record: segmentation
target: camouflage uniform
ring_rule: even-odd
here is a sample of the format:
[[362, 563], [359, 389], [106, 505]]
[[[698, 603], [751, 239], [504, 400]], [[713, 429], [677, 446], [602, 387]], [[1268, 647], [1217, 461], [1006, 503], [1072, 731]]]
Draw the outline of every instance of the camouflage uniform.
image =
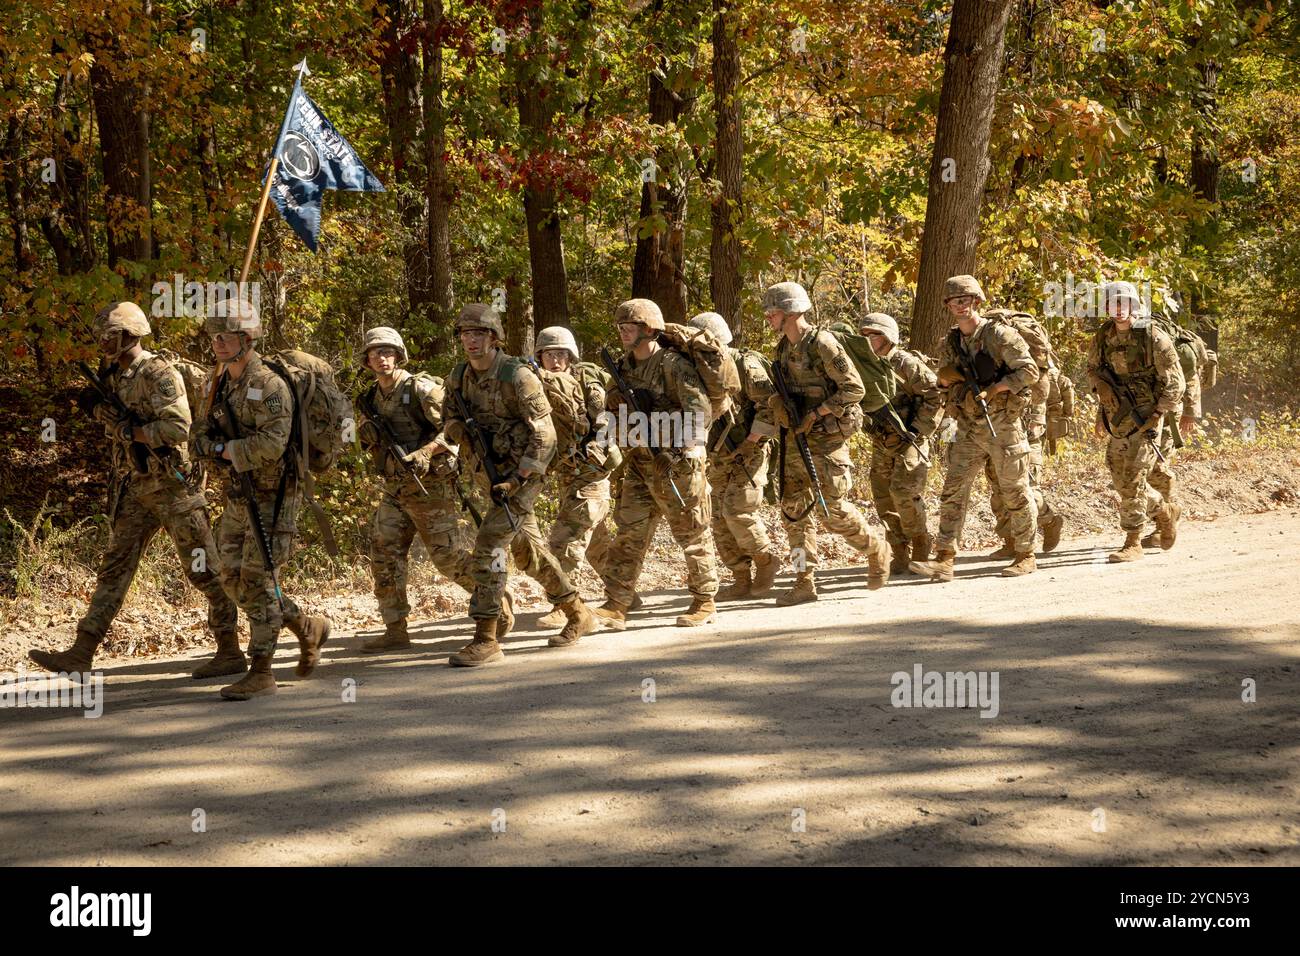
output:
[[[399, 368], [394, 371], [394, 385], [386, 395], [377, 384], [370, 393], [376, 411], [391, 430], [398, 445], [413, 457], [412, 466], [429, 494], [421, 493], [420, 486], [383, 443], [361, 407], [363, 422], [359, 432], [364, 446], [370, 451], [376, 472], [384, 477], [382, 496], [372, 522], [371, 549], [375, 596], [385, 625], [406, 619], [411, 610], [407, 595], [408, 554], [415, 536], [418, 532], [435, 566], [443, 575], [470, 593], [474, 588], [469, 556], [462, 548], [455, 483], [458, 479], [457, 448], [441, 435], [445, 391], [441, 378], [414, 374]], [[433, 454], [437, 447], [447, 448], [446, 452]]]
[[1157, 458], [1152, 466], [1148, 479], [1149, 485], [1160, 494], [1163, 500], [1170, 502], [1174, 501], [1176, 481], [1172, 466], [1177, 450], [1174, 443], [1174, 431], [1178, 426], [1180, 416], [1187, 416], [1199, 421], [1201, 415], [1201, 377], [1199, 369], [1191, 378], [1184, 377], [1185, 386], [1181, 399], [1181, 409], [1179, 413], [1168, 416], [1160, 434], [1160, 450], [1166, 459], [1163, 463]]
[[[895, 551], [906, 551], [912, 542], [927, 535], [927, 518], [924, 496], [929, 466], [908, 443], [892, 431], [868, 421], [867, 428], [874, 442], [869, 474], [872, 496], [877, 513], [887, 530], [888, 541]], [[922, 447], [937, 427], [943, 403], [936, 376], [925, 362], [911, 353], [895, 345], [884, 357], [894, 370], [899, 383], [892, 405], [906, 427], [916, 433]]]
[[[261, 521], [271, 540], [272, 557], [278, 578], [293, 546], [302, 494], [294, 480], [282, 481], [287, 466], [284, 456], [293, 423], [294, 401], [290, 387], [254, 352], [238, 380], [223, 376], [211, 404], [211, 419], [228, 427], [226, 403], [235, 420], [240, 438], [213, 438], [221, 430], [215, 426], [202, 432], [205, 439], [224, 443], [231, 461], [212, 465], [213, 474], [220, 477], [225, 501], [216, 536], [222, 586], [247, 617], [250, 627], [249, 654], [255, 657], [272, 657], [282, 627], [298, 628], [304, 616], [294, 601], [284, 594], [282, 611], [235, 473], [249, 472]], [[282, 495], [279, 513], [275, 514], [277, 496]]]
[[[774, 391], [769, 374], [760, 356], [749, 351], [728, 347], [739, 373], [741, 388], [731, 429], [720, 433], [710, 444], [708, 479], [711, 490], [712, 530], [719, 559], [741, 580], [747, 578], [754, 557], [771, 551], [771, 543], [760, 513], [773, 443], [766, 439], [775, 437], [779, 431], [773, 422], [769, 403]], [[765, 436], [763, 441], [745, 443], [745, 438], [752, 433]], [[728, 450], [726, 439], [736, 444], [736, 450]]]
[[[186, 446], [192, 418], [181, 376], [169, 362], [147, 351], [141, 351], [125, 371], [115, 362], [105, 384], [139, 420], [149, 446], [159, 451], [165, 465], [152, 455], [141, 456], [148, 469], [142, 474], [132, 460], [131, 444], [113, 436], [118, 419], [116, 410], [107, 402], [97, 405], [94, 416], [105, 424], [108, 437], [113, 438], [111, 482], [115, 493], [110, 543], [98, 570], [96, 587], [78, 629], [101, 643], [124, 601], [144, 551], [160, 527], [171, 537], [187, 578], [209, 600], [208, 626], [216, 637], [237, 647], [237, 610], [225, 592], [217, 574], [217, 554], [203, 494], [188, 486], [191, 464]], [[183, 484], [175, 471], [188, 477]]]
[[[1096, 388], [1099, 384], [1098, 371], [1105, 360], [1118, 379], [1132, 390], [1140, 414], [1147, 418], [1161, 416], [1154, 429], [1156, 445], [1167, 426], [1163, 416], [1176, 408], [1183, 399], [1186, 385], [1174, 346], [1168, 335], [1152, 324], [1141, 330], [1136, 322], [1129, 331], [1120, 332], [1112, 321], [1106, 321], [1093, 339], [1088, 355], [1088, 375]], [[1102, 408], [1108, 417], [1111, 436], [1107, 447], [1106, 460], [1114, 486], [1120, 495], [1120, 526], [1131, 535], [1140, 534], [1146, 518], [1157, 520], [1162, 513], [1163, 498], [1149, 483], [1148, 477], [1157, 459], [1147, 432], [1139, 429], [1131, 434], [1133, 421], [1115, 421], [1114, 410]]]
[[575, 434], [565, 448], [558, 448], [550, 470], [556, 475], [560, 493], [556, 516], [547, 539], [547, 545], [567, 574], [575, 571], [586, 554], [595, 528], [603, 523], [610, 510], [610, 481], [607, 463], [607, 451], [596, 442], [582, 440], [596, 426], [604, 407], [606, 393], [597, 378], [584, 370], [571, 368], [563, 373], [541, 372], [544, 376], [564, 376], [554, 381], [571, 393], [571, 400], [585, 411], [585, 421], [578, 425], [583, 434]]
[[[625, 610], [631, 605], [657, 517], [665, 518], [675, 542], [683, 549], [687, 568], [687, 587], [695, 600], [712, 602], [719, 585], [715, 552], [709, 532], [711, 513], [705, 469], [703, 435], [695, 434], [697, 424], [709, 422], [713, 411], [701, 380], [690, 359], [673, 350], [660, 348], [642, 362], [625, 353], [618, 361], [619, 371], [630, 387], [646, 393], [652, 413], [671, 413], [685, 425], [690, 424], [694, 438], [700, 441], [672, 454], [671, 475], [683, 500], [678, 502], [667, 477], [656, 471], [656, 451], [642, 445], [624, 444], [624, 473], [615, 516], [618, 531], [608, 550], [602, 574], [609, 602]], [[606, 402], [612, 424], [634, 414], [617, 389], [609, 389]], [[624, 441], [638, 431], [633, 425]]]
[[[808, 474], [791, 438], [786, 450], [782, 479], [782, 510], [796, 567], [810, 575], [821, 561], [813, 515], [820, 514], [827, 529], [844, 537], [852, 546], [870, 555], [872, 579], [887, 575], [888, 547], [883, 535], [870, 526], [866, 518], [848, 498], [852, 484], [848, 439], [864, 425], [860, 403], [866, 393], [861, 379], [846, 352], [830, 332], [812, 327], [794, 345], [783, 335], [777, 347], [773, 366], [780, 366], [803, 415], [825, 405], [831, 414], [818, 418], [806, 436], [829, 515], [820, 512]], [[770, 402], [776, 421], [781, 421], [780, 398], [774, 395]], [[787, 515], [803, 511], [802, 517], [792, 522]]]
[[[998, 369], [997, 381], [1005, 382], [1011, 390], [988, 397], [987, 403], [996, 438], [992, 435], [976, 403], [974, 394], [964, 381], [949, 387], [948, 414], [957, 421], [957, 435], [949, 452], [947, 472], [941, 496], [939, 531], [935, 544], [937, 552], [956, 552], [964, 522], [970, 492], [980, 470], [987, 465], [990, 482], [1003, 504], [1005, 537], [1012, 542], [1017, 555], [1033, 554], [1036, 529], [1036, 509], [1029, 482], [1030, 450], [1023, 414], [1031, 399], [1030, 392], [1040, 373], [1023, 338], [1011, 327], [981, 318], [969, 338], [954, 330], [965, 353], [973, 358], [984, 351]], [[940, 360], [943, 365], [957, 365], [951, 333], [944, 339]]]
[[[1050, 388], [1050, 373], [1040, 368], [1040, 375], [1031, 392], [1031, 402], [1025, 409], [1024, 422], [1029, 448], [1029, 478], [1030, 494], [1035, 506], [1037, 528], [1041, 529], [1058, 518], [1058, 514], [1043, 491], [1041, 485], [1041, 476], [1044, 463], [1044, 442], [1047, 426], [1048, 392]], [[993, 466], [991, 458], [984, 467], [990, 490], [990, 507], [996, 519], [995, 532], [1005, 540], [1009, 540], [1015, 537], [1009, 532], [1010, 518], [993, 471]]]
[[546, 546], [534, 513], [534, 503], [544, 486], [543, 473], [555, 454], [556, 438], [549, 404], [538, 376], [521, 360], [497, 350], [491, 365], [481, 373], [466, 363], [457, 366], [447, 381], [442, 415], [448, 437], [459, 443], [481, 489], [490, 493], [489, 479], [466, 435], [464, 420], [456, 409], [451, 393], [458, 389], [475, 419], [486, 431], [501, 478], [514, 477], [521, 468], [534, 473], [508, 500], [518, 526], [512, 530], [504, 506], [492, 501], [478, 530], [470, 565], [474, 586], [470, 603], [470, 616], [478, 621], [499, 618], [508, 577], [505, 555], [510, 552], [519, 568], [543, 585], [552, 604], [566, 603], [577, 593], [558, 559]]

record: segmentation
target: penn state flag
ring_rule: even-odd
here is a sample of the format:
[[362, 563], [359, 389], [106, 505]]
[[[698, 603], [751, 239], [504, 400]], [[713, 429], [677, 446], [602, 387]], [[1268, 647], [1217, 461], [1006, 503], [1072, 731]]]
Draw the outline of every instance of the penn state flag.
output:
[[365, 165], [352, 147], [301, 88], [302, 76], [309, 75], [305, 58], [298, 66], [298, 73], [274, 153], [279, 158], [270, 194], [281, 216], [308, 247], [315, 253], [320, 226], [322, 193], [327, 189], [338, 190], [384, 192], [384, 187]]

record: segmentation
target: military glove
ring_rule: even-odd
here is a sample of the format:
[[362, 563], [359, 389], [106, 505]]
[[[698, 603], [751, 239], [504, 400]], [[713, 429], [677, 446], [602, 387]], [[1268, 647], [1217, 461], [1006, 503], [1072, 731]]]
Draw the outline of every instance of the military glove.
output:
[[96, 409], [104, 400], [100, 392], [95, 388], [88, 386], [77, 392], [74, 396], [74, 402], [82, 412], [88, 416], [93, 416]]
[[430, 463], [430, 455], [423, 449], [418, 449], [408, 453], [404, 456], [403, 460], [412, 466], [416, 475], [423, 477], [428, 474]]
[[674, 463], [674, 459], [672, 455], [667, 452], [661, 452], [655, 456], [654, 463], [654, 472], [658, 477], [663, 478], [671, 474]]
[[1159, 427], [1164, 417], [1164, 413], [1156, 413], [1149, 417], [1138, 430], [1145, 433], [1154, 434]]
[[493, 500], [499, 502], [509, 498], [522, 486], [522, 481], [517, 475], [496, 484], [491, 487], [491, 496]]
[[785, 429], [790, 429], [794, 427], [789, 417], [785, 404], [775, 399], [771, 403], [774, 423], [779, 427]]
[[133, 441], [133, 427], [131, 421], [126, 418], [120, 418], [111, 427], [111, 433], [113, 438], [119, 441], [126, 443]]
[[795, 434], [805, 434], [813, 428], [821, 416], [815, 409], [808, 412], [795, 430]]

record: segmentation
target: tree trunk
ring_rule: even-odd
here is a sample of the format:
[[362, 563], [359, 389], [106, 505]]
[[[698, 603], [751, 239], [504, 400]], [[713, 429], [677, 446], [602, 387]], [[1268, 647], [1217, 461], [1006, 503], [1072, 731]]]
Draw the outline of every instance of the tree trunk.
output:
[[[523, 190], [530, 260], [533, 319], [544, 327], [569, 324], [567, 297], [567, 277], [564, 259], [560, 217], [558, 213], [556, 191], [547, 173], [533, 172]], [[524, 57], [516, 60], [516, 91], [520, 121], [529, 159], [548, 149], [553, 118], [558, 107], [555, 92], [547, 88]]]
[[743, 217], [741, 180], [743, 154], [742, 121], [739, 100], [740, 62], [736, 36], [736, 15], [727, 5], [728, 0], [713, 0], [714, 19], [712, 30], [713, 57], [712, 74], [714, 93], [716, 174], [720, 184], [719, 192], [711, 203], [710, 288], [714, 308], [727, 321], [737, 345], [743, 342], [742, 282], [739, 230]]
[[[55, 180], [50, 185], [51, 200], [56, 212], [47, 212], [40, 220], [40, 227], [55, 256], [58, 274], [64, 276], [87, 272], [95, 265], [96, 256], [88, 198], [88, 179], [85, 165], [74, 152], [81, 139], [81, 120], [76, 110], [68, 106], [69, 88], [73, 80], [70, 72], [59, 77], [55, 83], [50, 115], [50, 139], [53, 145], [55, 165]], [[64, 51], [56, 42], [51, 50], [55, 55]]]
[[1006, 29], [1011, 0], [955, 0], [945, 54], [945, 65], [932, 161], [929, 176], [928, 197], [910, 345], [931, 353], [950, 324], [942, 302], [943, 284], [950, 275], [975, 273], [982, 197], [990, 166], [988, 151], [991, 120], [1000, 78]]
[[509, 355], [532, 357], [535, 336], [534, 308], [525, 300], [522, 283], [518, 275], [512, 271], [505, 279], [506, 303], [506, 311], [503, 317], [504, 330], [506, 334], [505, 349]]
[[[151, 189], [147, 114], [144, 107], [144, 89], [132, 74], [139, 65], [130, 61], [114, 34], [91, 34], [88, 38], [96, 57], [90, 71], [92, 94], [100, 135], [106, 198], [106, 227], [109, 267], [116, 268], [121, 259], [146, 264], [151, 257]], [[127, 278], [127, 287], [137, 290], [150, 284], [147, 278]]]
[[446, 164], [446, 112], [443, 100], [443, 73], [442, 54], [445, 26], [442, 0], [424, 0], [423, 75], [422, 97], [424, 116], [427, 222], [428, 275], [429, 291], [426, 315], [429, 320], [432, 350], [435, 354], [447, 351], [452, 345], [450, 326], [454, 296], [452, 273], [449, 223], [452, 195]]
[[[1193, 103], [1199, 118], [1192, 131], [1190, 180], [1195, 197], [1211, 204], [1211, 209], [1203, 223], [1191, 225], [1187, 245], [1203, 247], [1210, 258], [1215, 258], [1219, 243], [1219, 185], [1221, 162], [1218, 146], [1217, 86], [1220, 65], [1212, 60], [1200, 64], [1200, 84]], [[1197, 329], [1211, 349], [1218, 349], [1217, 312], [1213, 287], [1194, 286], [1190, 291], [1188, 309], [1193, 321], [1188, 323]], [[1207, 274], [1215, 275], [1212, 268]]]
[[[687, 195], [685, 178], [675, 163], [665, 162], [670, 155], [666, 149], [656, 150], [654, 177], [651, 181], [643, 182], [639, 215], [642, 225], [657, 212], [664, 217], [666, 225], [643, 238], [637, 234], [632, 276], [632, 296], [653, 299], [659, 305], [667, 321], [681, 323], [686, 320], [687, 290], [684, 279], [684, 242]], [[664, 81], [669, 61], [661, 57], [660, 68], [648, 76], [648, 112], [650, 123], [660, 126], [678, 122], [692, 103], [667, 87]]]

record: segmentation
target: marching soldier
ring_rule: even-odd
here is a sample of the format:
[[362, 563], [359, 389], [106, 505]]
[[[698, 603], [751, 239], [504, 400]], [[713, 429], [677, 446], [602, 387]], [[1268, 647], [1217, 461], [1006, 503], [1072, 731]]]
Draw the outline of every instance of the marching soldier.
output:
[[279, 573], [292, 551], [302, 491], [287, 470], [286, 452], [296, 406], [291, 389], [262, 359], [255, 346], [263, 331], [257, 309], [243, 300], [222, 301], [204, 323], [221, 372], [212, 388], [208, 419], [196, 424], [192, 442], [196, 454], [215, 462], [211, 472], [220, 479], [225, 503], [216, 534], [222, 586], [249, 619], [251, 668], [244, 678], [220, 690], [223, 698], [240, 701], [277, 692], [271, 667], [280, 630], [286, 626], [298, 639], [301, 654], [294, 673], [305, 678], [313, 672], [332, 628], [328, 617], [307, 615], [279, 587]]
[[1109, 319], [1100, 326], [1090, 347], [1087, 372], [1099, 399], [1097, 436], [1109, 435], [1106, 458], [1115, 489], [1120, 493], [1120, 524], [1126, 535], [1125, 543], [1108, 557], [1111, 562], [1128, 562], [1142, 558], [1141, 532], [1147, 519], [1155, 520], [1162, 549], [1169, 550], [1175, 543], [1180, 509], [1152, 487], [1147, 477], [1156, 461], [1165, 415], [1180, 405], [1186, 385], [1175, 348], [1168, 335], [1143, 315], [1143, 306], [1133, 282], [1110, 282], [1102, 290]]
[[[799, 454], [785, 454], [777, 469], [782, 469], [781, 504], [797, 574], [793, 587], [779, 596], [776, 603], [785, 606], [816, 600], [815, 569], [821, 560], [812, 512], [824, 506], [823, 519], [825, 526], [868, 556], [868, 589], [880, 589], [887, 584], [890, 572], [890, 549], [885, 536], [873, 528], [848, 497], [852, 484], [848, 439], [862, 427], [863, 415], [860, 404], [866, 393], [862, 380], [842, 346], [831, 333], [811, 326], [806, 317], [813, 307], [806, 291], [796, 282], [781, 282], [767, 289], [761, 302], [769, 326], [780, 335], [773, 366], [786, 380], [802, 420], [792, 418], [778, 394], [769, 401], [778, 427], [806, 436], [821, 493], [820, 500]], [[799, 509], [797, 517], [791, 517], [791, 509]]]
[[474, 583], [469, 612], [476, 625], [472, 641], [448, 659], [452, 666], [478, 666], [504, 659], [500, 643], [514, 619], [502, 605], [507, 583], [507, 553], [512, 554], [519, 568], [542, 584], [550, 601], [564, 613], [567, 624], [548, 642], [551, 647], [570, 646], [595, 629], [596, 622], [554, 554], [545, 545], [533, 509], [544, 484], [542, 478], [557, 449], [550, 407], [540, 381], [529, 365], [499, 348], [505, 336], [498, 313], [486, 304], [471, 304], [464, 307], [455, 323], [467, 361], [459, 364], [447, 381], [443, 412], [444, 431], [472, 462], [476, 478], [491, 503], [478, 530], [469, 570]]
[[609, 389], [605, 409], [618, 413], [618, 421], [631, 423], [626, 434], [617, 435], [624, 457], [624, 473], [616, 514], [617, 532], [602, 569], [608, 600], [594, 612], [608, 628], [624, 630], [656, 518], [662, 515], [687, 562], [687, 586], [693, 598], [689, 610], [675, 620], [678, 626], [699, 626], [715, 620], [718, 580], [715, 551], [709, 534], [710, 508], [704, 462], [706, 434], [698, 433], [711, 420], [712, 408], [700, 376], [689, 359], [675, 350], [663, 348], [657, 340], [665, 325], [661, 310], [652, 300], [638, 298], [621, 302], [614, 315], [624, 352], [616, 367], [627, 386], [639, 397], [647, 413], [665, 421], [675, 418], [681, 426], [672, 439], [681, 438], [679, 447], [650, 434], [653, 422], [640, 421], [621, 389]]
[[[932, 539], [927, 530], [927, 518], [924, 495], [930, 465], [913, 446], [896, 433], [871, 421], [867, 428], [874, 444], [869, 475], [874, 505], [887, 533], [892, 553], [891, 574], [907, 571], [910, 560], [924, 561], [929, 559]], [[936, 375], [925, 362], [899, 346], [899, 331], [895, 318], [876, 311], [865, 316], [858, 329], [868, 339], [874, 352], [886, 360], [893, 369], [899, 384], [892, 403], [903, 426], [916, 435], [917, 444], [924, 445], [936, 429], [942, 408], [942, 398]]]
[[774, 391], [769, 373], [759, 353], [730, 347], [733, 336], [724, 318], [713, 311], [694, 316], [689, 323], [713, 335], [730, 353], [739, 373], [741, 388], [734, 410], [710, 428], [708, 478], [711, 491], [712, 527], [715, 545], [722, 563], [732, 571], [734, 582], [717, 594], [716, 601], [726, 601], [763, 596], [771, 592], [779, 566], [760, 512], [767, 480], [772, 439], [777, 433], [768, 403]]
[[980, 469], [988, 462], [993, 483], [1005, 507], [1006, 529], [1015, 550], [1014, 561], [1000, 573], [1010, 578], [1035, 571], [1036, 506], [1029, 485], [1029, 447], [1022, 415], [1030, 400], [1030, 387], [1038, 380], [1039, 370], [1023, 337], [1010, 326], [992, 322], [980, 315], [977, 307], [987, 299], [974, 276], [964, 275], [949, 278], [945, 285], [944, 304], [956, 323], [942, 344], [939, 383], [947, 389], [946, 413], [957, 422], [956, 437], [949, 452], [948, 468], [941, 496], [940, 520], [934, 560], [910, 562], [911, 571], [944, 582], [953, 581], [955, 556], [972, 488]]
[[[236, 608], [223, 589], [216, 571], [217, 553], [202, 491], [190, 487], [191, 467], [187, 446], [192, 417], [181, 375], [168, 361], [142, 348], [140, 339], [152, 333], [143, 311], [133, 302], [115, 302], [102, 309], [95, 318], [95, 331], [102, 354], [111, 367], [103, 384], [105, 393], [89, 387], [77, 397], [79, 405], [104, 425], [112, 446], [111, 540], [100, 566], [87, 613], [78, 624], [74, 645], [64, 652], [28, 651], [32, 661], [51, 671], [81, 674], [90, 671], [94, 654], [122, 606], [146, 546], [161, 527], [172, 540], [187, 578], [209, 600], [208, 627], [217, 640], [217, 654], [192, 672], [195, 679], [242, 674], [248, 665], [238, 643]], [[122, 410], [106, 397], [111, 394], [121, 402]]]
[[[469, 555], [461, 548], [457, 498], [459, 466], [456, 447], [442, 433], [442, 414], [445, 392], [442, 379], [422, 373], [414, 375], [402, 368], [409, 356], [399, 332], [386, 326], [367, 330], [358, 357], [375, 376], [376, 382], [357, 404], [362, 423], [358, 431], [363, 445], [371, 454], [376, 472], [384, 477], [382, 496], [372, 523], [371, 547], [375, 594], [386, 630], [362, 645], [361, 652], [372, 653], [409, 647], [407, 583], [408, 553], [418, 532], [435, 566], [446, 577], [472, 594], [475, 585], [469, 570]], [[508, 593], [503, 613], [509, 615]]]
[[[566, 404], [574, 411], [574, 421], [561, 430], [556, 420], [557, 438], [564, 447], [558, 447], [550, 471], [556, 474], [560, 495], [556, 516], [546, 544], [570, 576], [587, 553], [594, 529], [603, 523], [610, 510], [610, 473], [621, 459], [616, 446], [593, 441], [605, 405], [605, 391], [598, 377], [579, 367], [580, 354], [571, 330], [560, 325], [541, 329], [536, 338], [534, 357], [551, 384], [549, 388], [563, 390]], [[557, 607], [537, 622], [543, 627], [559, 627], [565, 622], [563, 611]], [[552, 402], [553, 422], [561, 414]]]
[[[1182, 510], [1173, 504], [1177, 486], [1177, 479], [1172, 467], [1177, 450], [1174, 440], [1172, 417], [1170, 415], [1161, 431], [1159, 446], [1164, 460], [1157, 459], [1148, 475], [1148, 483], [1174, 510], [1176, 520]], [[1185, 387], [1181, 399], [1181, 408], [1177, 423], [1177, 428], [1182, 438], [1187, 440], [1194, 433], [1201, 415], [1202, 369], [1198, 366], [1190, 376], [1184, 374]], [[1160, 547], [1161, 532], [1158, 527], [1142, 539], [1143, 548]]]

